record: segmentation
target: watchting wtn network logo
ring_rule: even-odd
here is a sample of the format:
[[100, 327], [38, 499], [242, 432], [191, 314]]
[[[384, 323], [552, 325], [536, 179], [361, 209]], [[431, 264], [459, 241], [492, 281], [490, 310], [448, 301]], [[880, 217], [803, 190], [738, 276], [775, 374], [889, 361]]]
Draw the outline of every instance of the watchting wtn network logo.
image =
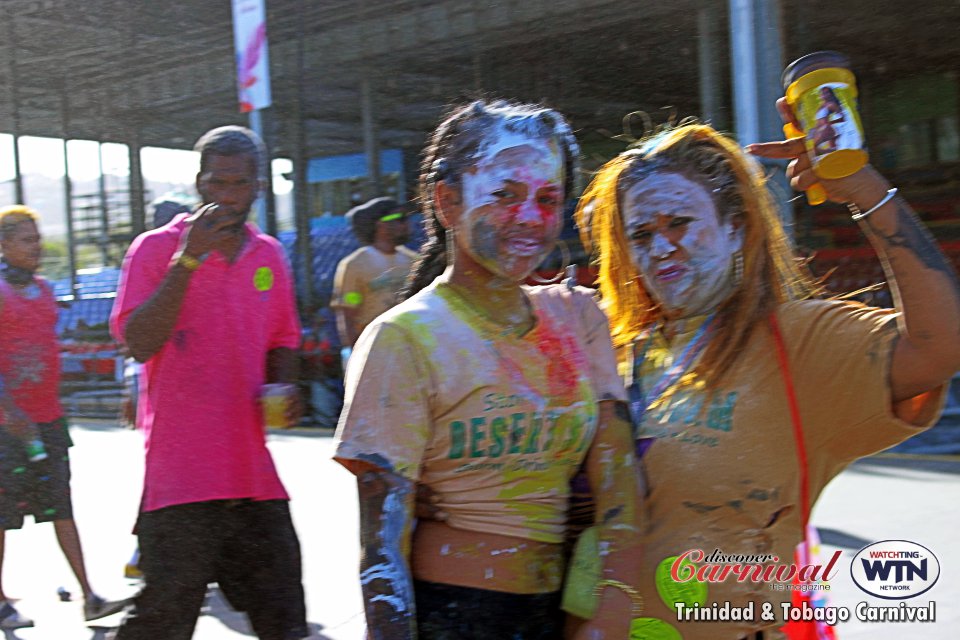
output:
[[940, 576], [940, 564], [933, 552], [924, 546], [905, 540], [886, 540], [871, 544], [863, 548], [855, 555], [851, 564], [851, 576], [857, 586], [868, 594], [887, 599], [904, 599], [916, 597], [924, 593], [934, 586]]

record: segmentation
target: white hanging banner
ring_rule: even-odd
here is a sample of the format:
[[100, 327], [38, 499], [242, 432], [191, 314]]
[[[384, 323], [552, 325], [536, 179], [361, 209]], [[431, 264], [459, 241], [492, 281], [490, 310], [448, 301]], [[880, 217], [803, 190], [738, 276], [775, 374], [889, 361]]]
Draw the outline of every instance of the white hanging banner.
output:
[[235, 58], [240, 112], [245, 113], [271, 106], [271, 97], [264, 0], [232, 0], [233, 19], [235, 42]]

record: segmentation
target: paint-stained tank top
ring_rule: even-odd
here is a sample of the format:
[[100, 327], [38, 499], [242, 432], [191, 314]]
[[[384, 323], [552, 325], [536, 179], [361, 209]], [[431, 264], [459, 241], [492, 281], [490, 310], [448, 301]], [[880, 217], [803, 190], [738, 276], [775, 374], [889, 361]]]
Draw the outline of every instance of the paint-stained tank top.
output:
[[449, 286], [438, 282], [376, 319], [359, 338], [348, 367], [346, 401], [338, 431], [338, 460], [366, 460], [433, 488], [452, 527], [554, 543], [563, 541], [570, 479], [583, 460], [596, 432], [599, 398], [624, 399], [623, 385], [617, 374], [606, 318], [597, 306], [589, 290], [555, 286], [528, 289], [536, 317], [535, 327], [524, 335], [503, 335], [503, 329], [476, 312]]
[[[0, 372], [3, 376], [7, 392], [11, 394], [16, 404], [33, 421], [39, 423], [50, 422], [62, 416], [58, 393], [60, 377], [59, 344], [56, 332], [57, 310], [56, 301], [48, 284], [38, 278], [24, 288], [15, 288], [0, 277]], [[0, 410], [0, 421], [6, 420]]]

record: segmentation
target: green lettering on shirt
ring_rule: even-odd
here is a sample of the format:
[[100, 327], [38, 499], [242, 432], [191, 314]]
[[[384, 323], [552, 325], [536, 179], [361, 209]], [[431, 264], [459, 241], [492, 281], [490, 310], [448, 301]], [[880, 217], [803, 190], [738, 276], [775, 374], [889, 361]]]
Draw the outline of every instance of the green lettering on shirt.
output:
[[513, 413], [511, 415], [512, 421], [510, 437], [511, 447], [510, 445], [509, 453], [514, 454], [520, 452], [524, 433], [523, 421], [525, 417], [525, 413]]
[[542, 417], [537, 412], [531, 415], [531, 425], [529, 435], [527, 439], [527, 445], [522, 453], [528, 454], [537, 453], [541, 430], [543, 423]]
[[493, 442], [488, 451], [488, 456], [495, 458], [503, 454], [505, 446], [505, 438], [507, 431], [507, 425], [506, 421], [501, 415], [492, 420], [489, 432]]
[[465, 432], [466, 426], [464, 422], [460, 421], [453, 421], [450, 425], [450, 448], [449, 459], [458, 459], [463, 457], [465, 445]]
[[737, 397], [737, 392], [730, 392], [722, 401], [718, 400], [714, 400], [709, 411], [707, 426], [711, 429], [720, 430], [728, 432], [732, 430], [732, 415]]
[[486, 432], [482, 429], [486, 424], [486, 418], [482, 416], [471, 419], [470, 431], [471, 445], [471, 458], [485, 457], [486, 453], [483, 449], [479, 447], [480, 443], [486, 439]]
[[698, 425], [699, 423], [698, 417], [704, 402], [705, 398], [703, 394], [691, 394], [686, 400], [686, 409], [684, 419], [683, 421], [685, 425], [690, 426]]
[[579, 421], [572, 420], [568, 420], [565, 422], [569, 423], [568, 435], [563, 447], [564, 450], [572, 450], [580, 437], [581, 427]]
[[545, 418], [547, 423], [546, 432], [546, 440], [541, 451], [549, 451], [553, 444], [556, 433], [557, 415], [555, 412], [551, 411], [546, 414]]

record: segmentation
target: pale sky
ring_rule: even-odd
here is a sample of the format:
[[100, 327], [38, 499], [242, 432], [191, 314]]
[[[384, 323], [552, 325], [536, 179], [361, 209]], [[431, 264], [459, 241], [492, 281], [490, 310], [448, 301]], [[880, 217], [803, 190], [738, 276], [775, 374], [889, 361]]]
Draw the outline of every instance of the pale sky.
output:
[[[184, 191], [192, 193], [198, 162], [198, 154], [192, 151], [145, 147], [141, 151], [142, 172], [148, 191], [151, 183], [170, 183], [184, 185]], [[22, 136], [19, 144], [22, 175], [41, 175], [54, 179], [63, 178], [63, 146], [62, 139]], [[98, 142], [88, 140], [69, 140], [67, 146], [71, 180], [94, 181], [99, 175]], [[104, 173], [124, 179], [129, 175], [128, 150], [126, 144], [104, 143], [102, 149]], [[12, 135], [0, 133], [0, 184], [11, 182], [14, 177]], [[277, 196], [286, 196], [292, 192], [292, 183], [284, 178], [282, 173], [291, 171], [292, 165], [289, 159], [276, 159], [272, 162], [274, 191]], [[59, 235], [63, 233], [63, 221], [47, 217], [47, 222], [41, 224], [44, 235]], [[282, 225], [291, 221], [281, 220]]]
[[[193, 184], [198, 164], [197, 153], [192, 151], [145, 147], [141, 153], [142, 172], [146, 181], [168, 182], [187, 184]], [[61, 139], [24, 136], [20, 138], [20, 161], [22, 174], [41, 174], [52, 178], [63, 177], [63, 147]], [[97, 142], [86, 140], [70, 140], [67, 144], [71, 178], [75, 180], [90, 180], [99, 177]], [[125, 144], [105, 143], [102, 148], [104, 173], [126, 177], [129, 173], [128, 151]], [[10, 181], [14, 178], [12, 139], [10, 134], [0, 134], [0, 181]], [[292, 170], [289, 159], [277, 159], [273, 161], [274, 181], [274, 191], [279, 195], [289, 193], [293, 184], [279, 174]]]

